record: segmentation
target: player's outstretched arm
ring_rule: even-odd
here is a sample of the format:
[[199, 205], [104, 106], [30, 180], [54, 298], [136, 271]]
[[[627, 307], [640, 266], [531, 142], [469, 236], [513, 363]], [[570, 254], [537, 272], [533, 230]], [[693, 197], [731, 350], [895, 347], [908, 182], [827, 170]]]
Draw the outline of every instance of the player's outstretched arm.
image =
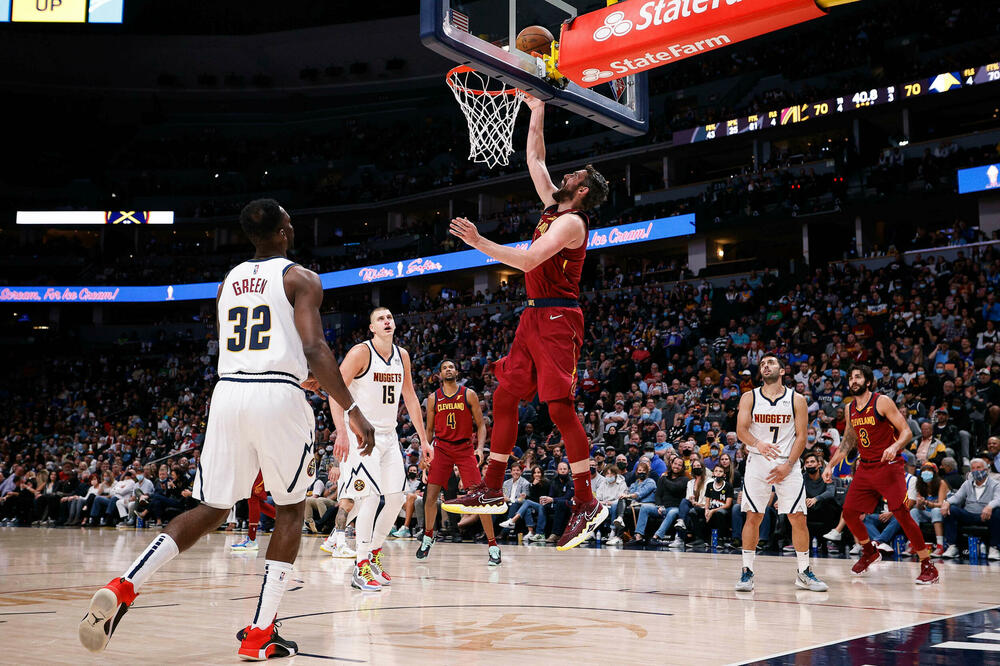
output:
[[466, 400], [469, 405], [477, 431], [477, 438], [476, 453], [480, 462], [484, 459], [485, 447], [485, 443], [487, 435], [487, 431], [482, 412], [481, 404], [477, 394], [470, 389], [466, 389]]
[[531, 178], [540, 199], [546, 208], [556, 203], [553, 196], [558, 189], [553, 182], [549, 173], [545, 162], [546, 154], [544, 139], [544, 102], [529, 95], [524, 99], [531, 111], [526, 149], [526, 159]]
[[454, 218], [450, 226], [450, 233], [461, 239], [465, 243], [504, 264], [527, 273], [565, 248], [575, 249], [586, 243], [587, 235], [586, 226], [581, 216], [571, 213], [567, 213], [556, 218], [545, 232], [525, 250], [514, 247], [509, 247], [495, 243], [481, 236], [474, 223], [465, 218]]
[[[320, 384], [341, 407], [347, 409], [352, 405], [353, 401], [345, 383], [336, 359], [325, 342], [319, 310], [323, 297], [321, 281], [315, 273], [300, 266], [293, 266], [284, 276], [285, 293], [293, 306], [295, 325], [303, 345], [303, 351], [310, 369]], [[351, 427], [364, 446], [374, 447], [374, 429], [358, 408], [351, 410]]]
[[897, 438], [893, 445], [883, 452], [882, 461], [887, 462], [893, 460], [912, 438], [912, 432], [906, 420], [894, 402], [888, 397], [883, 395], [879, 395], [876, 404], [876, 410], [890, 421], [898, 433]]
[[422, 456], [430, 460], [433, 456], [433, 452], [430, 446], [424, 424], [424, 417], [421, 407], [421, 403], [416, 393], [413, 385], [410, 356], [405, 349], [400, 349], [404, 370], [402, 393], [407, 412], [421, 444]]

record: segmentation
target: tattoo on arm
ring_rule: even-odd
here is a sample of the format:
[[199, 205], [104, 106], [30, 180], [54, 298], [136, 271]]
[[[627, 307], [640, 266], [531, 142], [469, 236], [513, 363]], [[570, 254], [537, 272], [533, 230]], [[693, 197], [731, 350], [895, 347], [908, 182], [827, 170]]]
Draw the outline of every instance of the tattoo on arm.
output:
[[841, 439], [838, 449], [838, 453], [842, 453], [845, 458], [850, 452], [856, 448], [857, 438], [855, 431], [851, 428], [847, 428]]

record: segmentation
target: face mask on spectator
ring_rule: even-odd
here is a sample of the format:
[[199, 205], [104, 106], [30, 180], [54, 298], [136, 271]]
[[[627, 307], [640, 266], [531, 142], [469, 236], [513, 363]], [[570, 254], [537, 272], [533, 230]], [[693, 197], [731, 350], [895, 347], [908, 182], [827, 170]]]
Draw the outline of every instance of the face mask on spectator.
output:
[[645, 480], [647, 477], [647, 473], [643, 471], [641, 472], [637, 472], [636, 477], [641, 480]]
[[978, 482], [986, 479], [988, 475], [988, 470], [973, 470], [972, 475], [973, 479]]
[[617, 462], [616, 464], [619, 470], [624, 470], [627, 468], [627, 463], [623, 462]]
[[901, 390], [904, 389], [906, 385], [904, 381], [900, 381], [896, 383], [896, 388]]
[[816, 473], [820, 470], [819, 469], [818, 465], [814, 464], [806, 464], [805, 469], [808, 474], [812, 474]]
[[590, 468], [590, 472], [592, 476], [596, 474], [597, 468], [596, 466], [591, 466]]
[[807, 441], [811, 443], [815, 441], [816, 440], [816, 436], [812, 434], [808, 435], [807, 436]]
[[833, 402], [836, 403], [840, 403], [842, 400], [842, 396], [834, 395], [833, 398]]
[[921, 471], [921, 477], [924, 482], [930, 482], [933, 478], [934, 475], [932, 471], [928, 470]]
[[713, 458], [719, 454], [719, 449], [715, 447], [710, 448], [710, 454]]
[[940, 375], [944, 374], [944, 369], [942, 368], [935, 368], [935, 374]]
[[413, 478], [414, 480], [417, 476], [417, 474], [418, 473], [410, 471], [412, 472], [408, 472], [407, 477], [412, 480]]
[[145, 477], [144, 474], [139, 473], [141, 474], [136, 474], [136, 480], [141, 482]]

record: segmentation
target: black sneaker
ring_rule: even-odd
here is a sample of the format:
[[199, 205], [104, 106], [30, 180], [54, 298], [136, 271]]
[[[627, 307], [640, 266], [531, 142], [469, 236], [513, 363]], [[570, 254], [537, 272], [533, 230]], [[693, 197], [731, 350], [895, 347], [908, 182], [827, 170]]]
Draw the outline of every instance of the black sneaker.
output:
[[499, 546], [490, 546], [488, 550], [489, 552], [489, 558], [488, 565], [492, 567], [493, 566], [499, 566], [501, 563], [501, 552]]
[[417, 559], [424, 559], [428, 556], [430, 549], [434, 542], [433, 538], [424, 535], [418, 548], [416, 555]]

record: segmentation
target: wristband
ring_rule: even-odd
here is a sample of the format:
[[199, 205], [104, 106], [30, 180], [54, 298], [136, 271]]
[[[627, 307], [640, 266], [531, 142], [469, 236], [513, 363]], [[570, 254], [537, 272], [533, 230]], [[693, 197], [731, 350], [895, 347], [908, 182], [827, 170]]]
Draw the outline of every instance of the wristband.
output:
[[352, 402], [352, 404], [344, 411], [345, 415], [351, 413], [349, 412], [358, 407], [356, 402]]

